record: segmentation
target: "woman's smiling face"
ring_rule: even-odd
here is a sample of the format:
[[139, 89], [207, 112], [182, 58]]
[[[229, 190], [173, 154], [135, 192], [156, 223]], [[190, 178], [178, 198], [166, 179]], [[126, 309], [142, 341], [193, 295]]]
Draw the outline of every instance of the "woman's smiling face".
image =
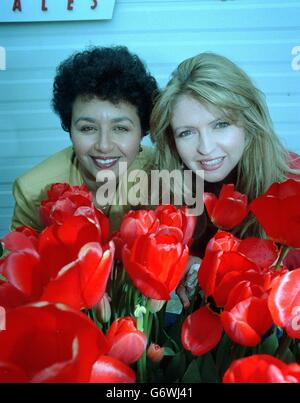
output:
[[187, 167], [195, 172], [203, 169], [205, 181], [213, 183], [221, 181], [236, 167], [242, 156], [245, 146], [245, 135], [243, 129], [230, 123], [222, 117], [222, 113], [212, 112], [203, 104], [198, 101], [190, 95], [180, 95], [177, 100], [172, 111], [171, 125], [178, 153], [184, 163]]
[[113, 172], [117, 178], [123, 174], [125, 164], [120, 164], [120, 162], [127, 163], [128, 168], [138, 153], [142, 133], [140, 120], [135, 106], [124, 102], [114, 104], [109, 101], [93, 98], [88, 100], [81, 97], [77, 97], [73, 105], [71, 128], [71, 137], [74, 149], [85, 176], [88, 176], [90, 180], [95, 180], [98, 172], [105, 169]]

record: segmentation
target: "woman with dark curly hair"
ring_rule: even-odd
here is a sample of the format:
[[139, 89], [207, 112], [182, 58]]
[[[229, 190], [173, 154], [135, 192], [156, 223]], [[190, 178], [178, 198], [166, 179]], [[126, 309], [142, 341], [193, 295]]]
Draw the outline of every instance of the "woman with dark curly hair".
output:
[[[94, 195], [95, 202], [109, 217], [112, 230], [118, 227], [124, 213], [132, 207], [119, 200], [125, 197], [128, 190], [127, 178], [130, 172], [140, 169], [146, 170], [152, 163], [153, 150], [140, 147], [140, 141], [149, 129], [149, 120], [153, 104], [153, 97], [157, 89], [156, 80], [151, 76], [138, 56], [130, 53], [126, 47], [96, 47], [85, 51], [74, 54], [59, 65], [54, 82], [52, 103], [54, 110], [60, 117], [62, 128], [70, 134], [72, 145], [47, 159], [17, 179], [14, 184], [13, 191], [16, 202], [11, 230], [20, 225], [28, 225], [38, 230], [42, 228], [38, 212], [40, 201], [46, 197], [46, 193], [51, 184], [61, 182], [77, 185], [85, 184]], [[96, 197], [99, 186], [105, 182], [100, 174], [109, 171], [113, 174], [118, 193], [115, 188], [113, 204], [101, 205]], [[131, 174], [131, 184], [134, 182]]]

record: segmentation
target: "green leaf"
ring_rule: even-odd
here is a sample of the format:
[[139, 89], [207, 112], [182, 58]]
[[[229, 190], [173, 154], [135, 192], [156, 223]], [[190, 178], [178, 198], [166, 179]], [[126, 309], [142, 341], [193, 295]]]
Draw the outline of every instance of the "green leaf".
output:
[[194, 359], [189, 365], [182, 379], [182, 382], [185, 383], [201, 383], [201, 377], [199, 369], [197, 362], [197, 359]]
[[217, 369], [215, 361], [211, 353], [208, 353], [198, 358], [198, 364], [200, 372], [200, 375], [203, 382], [213, 383], [217, 383], [221, 381], [220, 380]]
[[290, 349], [287, 349], [286, 353], [285, 353], [284, 357], [281, 358], [282, 361], [287, 364], [295, 363], [296, 361], [295, 355], [294, 355]]
[[0, 241], [0, 258], [2, 256], [4, 252], [4, 248], [2, 243]]
[[174, 356], [176, 353], [169, 347], [164, 347], [164, 356]]
[[217, 349], [216, 360], [216, 366], [220, 377], [222, 377], [225, 372], [227, 369], [230, 363], [231, 357], [231, 353], [233, 344], [231, 340], [227, 335], [225, 332], [219, 344]]
[[174, 355], [171, 359], [167, 367], [165, 375], [166, 375], [166, 382], [174, 382], [177, 378], [180, 379], [182, 378], [185, 372], [186, 364], [186, 360], [185, 353], [186, 352], [182, 351]]
[[259, 354], [264, 354], [275, 355], [276, 351], [277, 351], [279, 343], [278, 344], [278, 339], [276, 333], [276, 328], [275, 331], [266, 339], [259, 345], [258, 350]]

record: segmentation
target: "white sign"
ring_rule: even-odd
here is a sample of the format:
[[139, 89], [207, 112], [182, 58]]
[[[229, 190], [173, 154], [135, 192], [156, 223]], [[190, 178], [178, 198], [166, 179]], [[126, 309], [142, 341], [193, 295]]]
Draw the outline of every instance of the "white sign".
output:
[[0, 22], [33, 22], [56, 21], [67, 21], [90, 20], [106, 20], [112, 18], [115, 0], [1, 0], [0, 5]]

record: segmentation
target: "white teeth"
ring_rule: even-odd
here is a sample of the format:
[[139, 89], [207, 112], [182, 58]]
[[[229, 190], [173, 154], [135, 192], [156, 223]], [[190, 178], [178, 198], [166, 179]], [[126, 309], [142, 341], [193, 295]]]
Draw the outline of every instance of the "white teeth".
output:
[[95, 159], [95, 160], [98, 164], [107, 165], [108, 165], [118, 160], [118, 158], [113, 158], [115, 159], [104, 159], [106, 160], [100, 159]]
[[210, 166], [218, 165], [223, 159], [223, 157], [220, 158], [208, 161], [201, 161], [199, 162], [203, 165]]

